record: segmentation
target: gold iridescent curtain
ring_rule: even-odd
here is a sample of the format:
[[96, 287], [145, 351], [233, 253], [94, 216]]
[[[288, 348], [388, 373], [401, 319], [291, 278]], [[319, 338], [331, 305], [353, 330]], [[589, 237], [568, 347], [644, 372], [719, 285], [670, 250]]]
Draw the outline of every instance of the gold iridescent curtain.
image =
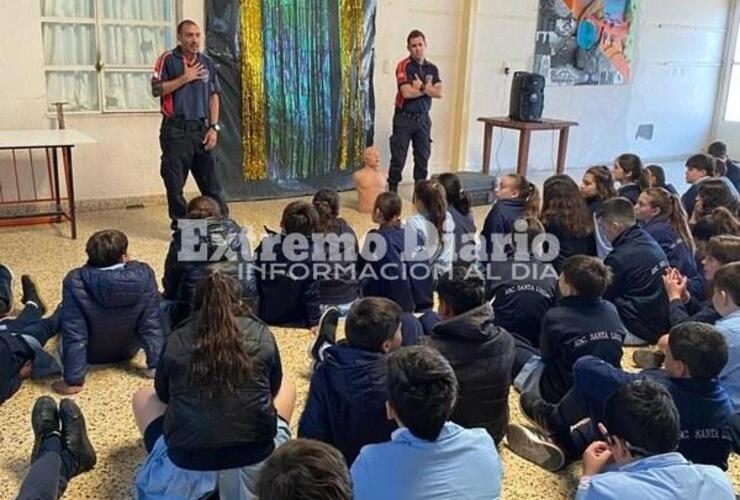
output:
[[362, 152], [373, 127], [372, 76], [376, 0], [241, 0], [243, 165], [246, 180], [279, 179], [300, 179], [328, 174], [361, 165]]

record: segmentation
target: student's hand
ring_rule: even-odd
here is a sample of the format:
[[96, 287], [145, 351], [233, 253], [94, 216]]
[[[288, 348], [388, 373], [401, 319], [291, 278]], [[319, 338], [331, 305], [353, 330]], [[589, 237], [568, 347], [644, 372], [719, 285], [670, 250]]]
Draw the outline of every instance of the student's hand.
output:
[[669, 301], [679, 300], [685, 303], [690, 297], [688, 294], [688, 279], [677, 270], [673, 268], [671, 268], [664, 274], [663, 279], [665, 291], [668, 296]]
[[590, 476], [600, 473], [612, 459], [612, 454], [607, 443], [602, 441], [596, 441], [590, 444], [583, 454], [583, 475]]
[[202, 142], [206, 151], [210, 151], [216, 146], [218, 138], [218, 133], [214, 128], [210, 128], [206, 133]]
[[19, 371], [19, 375], [20, 379], [26, 379], [30, 377], [32, 373], [32, 362], [30, 361], [26, 361]]
[[154, 379], [156, 376], [156, 368], [149, 368], [144, 371], [144, 376], [150, 379]]
[[78, 393], [83, 390], [83, 386], [70, 386], [66, 384], [63, 380], [57, 380], [51, 383], [52, 390], [58, 394], [67, 395], [73, 395]]
[[412, 84], [413, 89], [417, 91], [421, 91], [422, 86], [424, 82], [420, 79], [418, 74], [415, 74], [414, 77]]
[[312, 337], [312, 338], [316, 338], [318, 336], [319, 330], [319, 326], [317, 325], [310, 328], [310, 333]]

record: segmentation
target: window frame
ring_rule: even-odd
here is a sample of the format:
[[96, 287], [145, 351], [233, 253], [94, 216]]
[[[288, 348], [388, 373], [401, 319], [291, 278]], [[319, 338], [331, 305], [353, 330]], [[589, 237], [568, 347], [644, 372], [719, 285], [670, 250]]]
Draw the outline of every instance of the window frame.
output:
[[734, 124], [740, 124], [740, 118], [732, 120], [727, 120], [727, 114], [733, 70], [737, 67], [740, 68], [740, 51], [735, 51], [738, 47], [738, 39], [740, 32], [740, 6], [737, 0], [733, 0], [730, 5], [726, 35], [723, 61], [720, 76], [720, 85], [715, 113], [715, 119], [712, 134], [715, 135], [718, 129], [723, 123]]

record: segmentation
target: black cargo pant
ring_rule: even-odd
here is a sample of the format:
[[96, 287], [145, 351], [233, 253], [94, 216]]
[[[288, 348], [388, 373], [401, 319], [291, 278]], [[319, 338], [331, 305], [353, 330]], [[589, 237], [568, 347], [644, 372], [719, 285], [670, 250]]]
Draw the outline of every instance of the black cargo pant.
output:
[[202, 195], [211, 197], [219, 203], [223, 216], [228, 215], [228, 210], [223, 189], [215, 169], [215, 165], [211, 152], [205, 150], [202, 142], [207, 131], [207, 127], [204, 121], [184, 121], [164, 119], [160, 131], [160, 144], [162, 152], [161, 163], [161, 174], [167, 191], [168, 211], [172, 224], [172, 229], [176, 228], [176, 220], [185, 217], [187, 203], [183, 195], [183, 191], [189, 172], [192, 171], [193, 176]]
[[408, 114], [396, 110], [393, 120], [393, 133], [390, 139], [391, 158], [388, 181], [390, 187], [393, 191], [402, 180], [402, 174], [408, 153], [409, 143], [413, 144], [414, 168], [414, 181], [417, 182], [426, 179], [428, 174], [428, 162], [431, 152], [431, 120], [428, 113], [418, 114]]

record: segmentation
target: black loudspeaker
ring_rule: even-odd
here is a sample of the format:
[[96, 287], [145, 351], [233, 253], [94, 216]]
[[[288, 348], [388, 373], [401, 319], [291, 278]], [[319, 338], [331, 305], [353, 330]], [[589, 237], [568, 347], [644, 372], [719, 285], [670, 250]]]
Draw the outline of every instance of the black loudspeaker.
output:
[[513, 77], [512, 83], [510, 103], [510, 117], [512, 120], [529, 122], [541, 120], [544, 106], [544, 100], [545, 78], [541, 75], [535, 73], [521, 72], [516, 72]]

